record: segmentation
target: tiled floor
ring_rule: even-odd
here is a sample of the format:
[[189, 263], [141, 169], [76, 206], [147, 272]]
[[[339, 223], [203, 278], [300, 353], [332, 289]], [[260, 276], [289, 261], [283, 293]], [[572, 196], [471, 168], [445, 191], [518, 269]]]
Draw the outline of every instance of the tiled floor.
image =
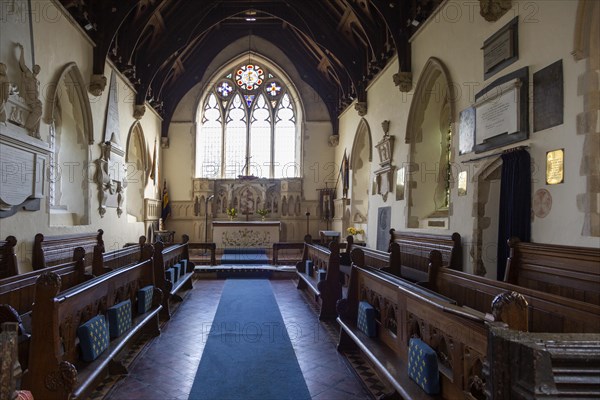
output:
[[[105, 400], [148, 400], [187, 399], [206, 341], [209, 328], [214, 316], [225, 280], [199, 280], [194, 282], [194, 289], [190, 291], [169, 322], [162, 327], [161, 335], [153, 340], [137, 358], [130, 368], [130, 374], [116, 383], [106, 396]], [[335, 333], [332, 326], [320, 323], [314, 310], [291, 280], [270, 280], [303, 374], [313, 399], [324, 400], [348, 400], [373, 398], [344, 358], [337, 352], [335, 346]]]

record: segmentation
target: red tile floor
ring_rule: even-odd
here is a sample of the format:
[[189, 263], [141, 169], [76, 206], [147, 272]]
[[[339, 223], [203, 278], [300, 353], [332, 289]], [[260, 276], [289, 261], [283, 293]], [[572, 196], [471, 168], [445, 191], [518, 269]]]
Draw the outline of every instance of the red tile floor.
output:
[[[91, 397], [109, 400], [180, 400], [187, 400], [197, 370], [225, 280], [195, 280], [193, 289], [186, 294], [184, 302], [180, 304], [170, 321], [163, 326], [159, 337], [153, 339], [142, 351], [131, 365], [129, 374], [101, 392], [108, 394], [100, 396], [100, 391]], [[366, 384], [371, 386], [371, 393], [366, 387], [345, 358], [337, 352], [335, 346], [336, 334], [334, 325], [319, 323], [315, 309], [306, 300], [303, 294], [296, 289], [294, 280], [271, 280], [272, 287], [312, 398], [316, 400], [339, 400], [372, 399], [373, 387], [367, 380]], [[378, 383], [376, 377], [372, 380], [376, 387]]]

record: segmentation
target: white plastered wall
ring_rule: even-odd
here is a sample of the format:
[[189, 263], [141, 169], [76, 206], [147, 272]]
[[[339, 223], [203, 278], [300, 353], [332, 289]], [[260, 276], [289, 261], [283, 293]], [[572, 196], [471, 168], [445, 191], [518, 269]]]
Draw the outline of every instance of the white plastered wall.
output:
[[[583, 101], [577, 94], [577, 78], [585, 69], [584, 62], [575, 62], [572, 55], [577, 2], [568, 0], [544, 0], [540, 1], [513, 1], [513, 8], [495, 23], [487, 22], [479, 15], [478, 2], [447, 1], [438, 12], [413, 38], [412, 47], [413, 84], [417, 82], [424, 66], [430, 57], [437, 57], [447, 66], [457, 94], [457, 111], [467, 108], [474, 102], [474, 94], [498, 78], [526, 66], [530, 68], [530, 81], [533, 73], [562, 58], [564, 77], [564, 124], [539, 132], [532, 132], [532, 122], [529, 140], [509, 146], [528, 145], [533, 162], [532, 192], [545, 187], [553, 197], [552, 211], [544, 218], [534, 218], [532, 225], [532, 241], [536, 242], [596, 247], [600, 244], [597, 238], [582, 236], [583, 214], [577, 208], [576, 195], [585, 190], [585, 178], [580, 175], [579, 167], [584, 137], [576, 135], [576, 115], [583, 111]], [[409, 93], [402, 93], [393, 85], [392, 74], [398, 71], [397, 60], [393, 60], [368, 88], [368, 112], [365, 118], [371, 125], [374, 145], [382, 139], [384, 133], [379, 127], [383, 120], [390, 120], [390, 134], [396, 136], [393, 164], [401, 168], [408, 159], [408, 145], [404, 144], [406, 124], [414, 90]], [[453, 171], [467, 170], [469, 179], [467, 195], [458, 197], [455, 182], [451, 186], [450, 230], [418, 230], [424, 232], [447, 234], [458, 231], [463, 239], [466, 270], [472, 272], [472, 261], [469, 254], [473, 233], [473, 186], [471, 180], [490, 159], [469, 163], [462, 162], [480, 155], [472, 153], [458, 156], [458, 136], [455, 128], [452, 146]], [[517, 15], [519, 16], [519, 60], [487, 80], [483, 81], [483, 42]], [[380, 195], [372, 196], [369, 203], [369, 231], [367, 235], [368, 245], [375, 248], [376, 238], [377, 209], [382, 206], [392, 206], [392, 226], [398, 230], [406, 230], [405, 200], [397, 202], [393, 193], [384, 204]], [[548, 187], [545, 183], [545, 152], [565, 148], [565, 183]], [[336, 149], [335, 160], [341, 160], [345, 148], [350, 149], [360, 118], [352, 105], [342, 115], [340, 121], [340, 146]], [[373, 159], [373, 169], [377, 168], [379, 160]], [[532, 121], [532, 106], [530, 106], [530, 121]], [[496, 149], [481, 155], [500, 151]]]
[[[92, 71], [92, 45], [78, 28], [73, 25], [51, 1], [34, 0], [33, 35], [35, 62], [41, 66], [41, 71], [38, 77], [44, 112], [40, 129], [42, 140], [48, 141], [49, 127], [47, 123], [48, 103], [51, 99], [51, 85], [65, 65], [74, 61], [81, 72], [87, 88]], [[57, 235], [104, 230], [104, 238], [107, 251], [122, 247], [125, 242], [137, 241], [139, 236], [144, 234], [144, 223], [127, 223], [126, 211], [119, 219], [114, 208], [109, 208], [103, 219], [99, 214], [98, 188], [95, 182], [90, 182], [90, 210], [91, 220], [89, 225], [70, 227], [50, 227], [46, 197], [41, 200], [41, 210], [33, 212], [20, 211], [11, 217], [0, 219], [0, 237], [4, 238], [9, 235], [14, 235], [18, 239], [17, 252], [20, 273], [31, 270], [31, 255], [33, 240], [36, 233], [47, 235]], [[108, 95], [108, 84], [103, 94], [98, 98], [88, 93], [92, 113], [94, 144], [90, 145], [91, 165], [81, 166], [75, 169], [75, 179], [92, 179], [95, 168], [94, 161], [100, 157], [100, 143], [103, 139]], [[121, 145], [125, 148], [128, 133], [135, 120], [133, 116], [134, 100], [135, 96], [132, 90], [119, 76], [117, 82], [119, 93], [119, 124]], [[140, 122], [146, 137], [146, 144], [152, 147], [155, 137], [160, 140], [161, 120], [149, 109]], [[145, 191], [145, 197], [154, 198], [158, 195], [158, 188], [150, 182]], [[110, 81], [111, 66], [106, 64], [105, 74]], [[0, 37], [0, 46], [12, 46]], [[44, 194], [48, 194], [48, 181], [44, 185]], [[25, 50], [29, 51], [29, 44], [24, 41]], [[15, 47], [14, 54], [15, 58], [19, 54]]]

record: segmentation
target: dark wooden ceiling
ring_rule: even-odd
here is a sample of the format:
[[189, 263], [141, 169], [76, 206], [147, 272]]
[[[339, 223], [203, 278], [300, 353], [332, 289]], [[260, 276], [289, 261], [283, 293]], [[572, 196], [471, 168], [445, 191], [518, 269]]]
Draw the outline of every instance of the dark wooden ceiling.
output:
[[337, 134], [337, 115], [356, 98], [364, 98], [364, 89], [394, 54], [398, 54], [400, 72], [410, 72], [410, 45], [408, 40], [416, 28], [412, 21], [424, 21], [442, 0], [124, 0], [60, 0], [62, 4], [87, 33], [96, 45], [94, 49], [93, 74], [104, 75], [105, 60], [108, 56], [137, 89], [136, 104], [141, 105], [147, 101], [164, 119], [163, 136], [167, 135], [168, 127], [176, 107], [183, 96], [201, 80], [207, 67], [223, 48], [234, 41], [251, 35], [265, 39], [275, 45], [293, 61], [304, 80], [320, 95], [327, 107]]

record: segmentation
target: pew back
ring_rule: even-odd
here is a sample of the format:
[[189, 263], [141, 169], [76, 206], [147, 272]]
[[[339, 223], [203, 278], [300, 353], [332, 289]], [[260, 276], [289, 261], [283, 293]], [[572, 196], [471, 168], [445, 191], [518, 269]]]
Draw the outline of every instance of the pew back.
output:
[[15, 252], [15, 248], [17, 241], [14, 236], [8, 236], [5, 241], [0, 241], [0, 279], [1, 279], [16, 275], [18, 274], [17, 260]]
[[[0, 304], [7, 304], [14, 308], [20, 316], [31, 311], [34, 300], [35, 288], [35, 283], [40, 274], [40, 271], [33, 271], [0, 280]], [[83, 263], [84, 251], [82, 248], [76, 248], [72, 257], [76, 261], [73, 261], [48, 268], [48, 270], [60, 276], [62, 283], [61, 287], [64, 289], [77, 285], [91, 278], [91, 276], [85, 274], [85, 267]]]
[[420, 269], [425, 271], [425, 266], [421, 264], [422, 260], [427, 257], [432, 250], [438, 250], [442, 257], [442, 265], [457, 270], [462, 270], [462, 254], [461, 235], [455, 232], [451, 235], [439, 235], [409, 232], [398, 232], [391, 228], [390, 233], [390, 244], [397, 243], [400, 247], [402, 265], [421, 268]]
[[[94, 246], [92, 266], [92, 272], [96, 277], [114, 269], [140, 262], [144, 260], [143, 250], [146, 245], [146, 238], [142, 235], [140, 237], [137, 245], [127, 246], [121, 249], [105, 252], [103, 246], [99, 245]], [[146, 257], [152, 257], [151, 253], [146, 253]]]
[[104, 250], [103, 234], [103, 230], [99, 229], [97, 232], [93, 232], [53, 236], [46, 236], [40, 233], [35, 236], [32, 257], [32, 265], [34, 270], [38, 270], [46, 267], [60, 264], [72, 261], [73, 252], [75, 248], [82, 247], [85, 251], [85, 255], [84, 262], [87, 267], [92, 265], [92, 261], [94, 248], [97, 244]]
[[[24, 377], [24, 387], [31, 390], [36, 398], [59, 399], [84, 398], [93, 387], [93, 383], [102, 376], [102, 372], [134, 334], [149, 322], [153, 332], [159, 332], [157, 314], [160, 308], [160, 291], [155, 290], [152, 310], [138, 316], [137, 297], [138, 289], [155, 283], [151, 259], [140, 263], [121, 268], [93, 279], [85, 283], [61, 292], [61, 279], [57, 274], [44, 272], [40, 275], [36, 284], [36, 294], [32, 318], [32, 333], [29, 369]], [[80, 325], [97, 315], [104, 314], [109, 307], [128, 299], [132, 301], [133, 325], [123, 336], [112, 340], [108, 349], [92, 363], [80, 362], [80, 350], [77, 337], [77, 330]], [[51, 377], [57, 385], [46, 384]], [[56, 390], [56, 385], [61, 386], [61, 390]]]
[[520, 286], [592, 304], [600, 304], [600, 249], [546, 244], [530, 243], [521, 242], [518, 238], [509, 239], [510, 255], [508, 262], [504, 281]]
[[492, 300], [501, 293], [515, 291], [523, 295], [528, 303], [528, 318], [529, 332], [584, 333], [600, 332], [600, 305], [594, 305], [555, 295], [485, 278], [446, 268], [441, 268], [433, 282], [432, 289], [446, 296], [456, 300], [459, 305], [469, 307], [484, 313], [492, 313]]
[[[365, 352], [375, 366], [404, 398], [435, 398], [425, 394], [417, 384], [408, 377], [407, 369], [408, 355], [408, 345], [410, 337], [419, 337], [437, 352], [439, 359], [438, 363], [443, 381], [441, 385], [442, 391], [440, 398], [464, 398], [465, 394], [470, 392], [470, 382], [483, 377], [481, 369], [487, 349], [487, 333], [483, 319], [477, 315], [454, 305], [450, 299], [446, 299], [422, 288], [414, 290], [418, 286], [402, 283], [379, 270], [358, 267], [353, 264], [350, 285], [347, 298], [341, 301], [338, 307], [339, 317], [338, 322], [341, 326], [339, 349], [343, 351], [351, 343]], [[366, 301], [376, 309], [377, 337], [369, 338], [358, 330], [356, 325], [359, 301]]]

